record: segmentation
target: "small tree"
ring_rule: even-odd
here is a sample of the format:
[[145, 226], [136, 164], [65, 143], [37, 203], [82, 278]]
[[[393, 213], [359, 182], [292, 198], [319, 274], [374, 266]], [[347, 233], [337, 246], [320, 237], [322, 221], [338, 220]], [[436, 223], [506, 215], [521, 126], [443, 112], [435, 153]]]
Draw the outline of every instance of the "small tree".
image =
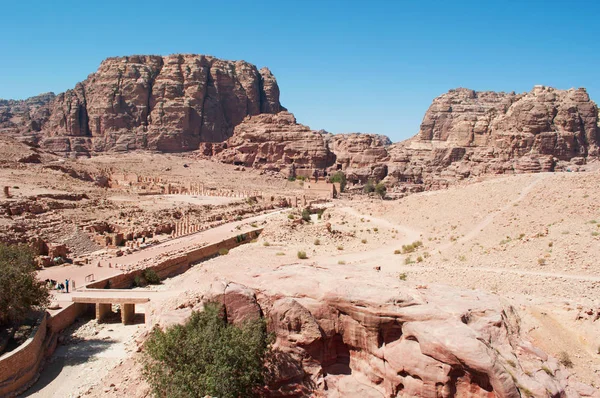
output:
[[375, 188], [375, 186], [373, 180], [369, 179], [365, 185], [363, 189], [364, 193], [369, 193], [374, 192]]
[[338, 171], [330, 177], [330, 182], [335, 183], [340, 183], [340, 192], [344, 192], [346, 185], [347, 182], [345, 174], [341, 171]]
[[375, 193], [381, 197], [382, 198], [384, 198], [387, 190], [385, 185], [381, 182], [377, 183], [374, 189]]
[[176, 325], [168, 328], [164, 331], [156, 328], [145, 344], [145, 352], [143, 374], [157, 397], [174, 397], [183, 398], [201, 397], [207, 395], [228, 398], [259, 396], [259, 389], [264, 383], [264, 363], [271, 339], [267, 332], [264, 320], [247, 321], [239, 327], [226, 323], [221, 306], [214, 303], [205, 305], [203, 312], [193, 312], [189, 320], [183, 325]]
[[[44, 308], [50, 303], [50, 296], [47, 285], [37, 280], [36, 275], [36, 269], [33, 252], [30, 248], [24, 245], [9, 245], [0, 244], [0, 328], [10, 328], [9, 337], [13, 336], [18, 327], [31, 310]], [[0, 341], [0, 353], [4, 348]]]

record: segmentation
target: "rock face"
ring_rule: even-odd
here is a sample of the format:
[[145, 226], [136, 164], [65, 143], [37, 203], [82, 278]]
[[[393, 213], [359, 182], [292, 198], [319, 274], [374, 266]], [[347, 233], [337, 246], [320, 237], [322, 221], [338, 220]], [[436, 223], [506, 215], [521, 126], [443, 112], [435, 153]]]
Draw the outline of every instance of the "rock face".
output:
[[[324, 285], [316, 282], [330, 278], [326, 271], [300, 283], [289, 277], [302, 268], [269, 274], [278, 283], [261, 286], [257, 295], [251, 288], [231, 282], [216, 282], [202, 300], [222, 302], [229, 321], [234, 323], [264, 315], [275, 338], [267, 380], [270, 396], [289, 397], [320, 396], [335, 397], [352, 396], [371, 397], [391, 396], [450, 397], [493, 397], [548, 396], [586, 396], [578, 383], [570, 378], [567, 370], [554, 359], [522, 339], [519, 328], [520, 320], [512, 308], [501, 303], [498, 298], [481, 292], [461, 291], [446, 286], [410, 287], [393, 282], [388, 285], [352, 283], [348, 286]], [[194, 299], [183, 306], [178, 300], [178, 308], [186, 308], [180, 315], [189, 315], [189, 306], [201, 307], [200, 301]], [[161, 310], [170, 314], [174, 311], [167, 306]]]
[[[13, 100], [0, 103], [0, 122], [12, 121], [19, 135], [29, 135], [44, 148], [65, 155], [82, 155], [110, 150], [121, 151], [140, 149], [151, 149], [166, 152], [174, 152], [198, 149], [199, 142], [214, 142], [226, 140], [233, 132], [234, 127], [248, 115], [257, 115], [262, 112], [276, 113], [284, 109], [279, 102], [279, 90], [276, 80], [267, 68], [259, 70], [254, 66], [243, 61], [225, 61], [204, 55], [172, 55], [168, 56], [132, 56], [108, 59], [102, 62], [98, 70], [74, 88], [56, 96], [40, 106], [42, 113], [27, 106], [33, 99], [17, 104]], [[21, 124], [16, 115], [33, 114], [30, 122]]]
[[299, 173], [310, 176], [314, 170], [325, 169], [331, 165], [333, 161], [332, 154], [328, 148], [325, 135], [321, 132], [311, 130], [306, 126], [297, 123], [295, 117], [290, 113], [284, 111], [274, 115], [268, 114], [247, 117], [244, 121], [235, 128], [233, 136], [223, 145], [216, 144], [211, 152], [223, 162], [270, 170], [283, 171], [289, 174]]
[[322, 132], [310, 131], [307, 127], [296, 124], [290, 113], [249, 119], [240, 124], [226, 144], [227, 149], [218, 156], [222, 161], [256, 167], [280, 170], [293, 164], [297, 168], [309, 168], [308, 174], [319, 168], [324, 175], [340, 170], [345, 172], [350, 184], [364, 184], [368, 179], [385, 180], [389, 185], [412, 186], [414, 190], [432, 189], [446, 186], [464, 178], [486, 174], [525, 173], [560, 170], [577, 170], [590, 159], [597, 159], [600, 139], [600, 131], [597, 105], [592, 102], [584, 89], [558, 90], [537, 85], [531, 92], [525, 94], [481, 92], [465, 89], [453, 90], [435, 99], [424, 117], [419, 133], [411, 139], [392, 145], [388, 138], [370, 134], [347, 134], [333, 135]]
[[323, 175], [336, 170], [344, 170], [358, 180], [374, 176], [386, 177], [387, 169], [385, 162], [390, 158], [385, 147], [391, 143], [387, 137], [371, 134], [347, 134], [333, 135], [322, 130], [316, 131], [297, 123], [295, 117], [290, 112], [281, 112], [275, 115], [265, 114], [248, 117], [235, 128], [233, 136], [223, 144], [216, 144], [204, 149], [204, 155], [214, 156], [222, 162], [269, 170], [280, 171], [287, 175], [311, 177], [316, 170]]

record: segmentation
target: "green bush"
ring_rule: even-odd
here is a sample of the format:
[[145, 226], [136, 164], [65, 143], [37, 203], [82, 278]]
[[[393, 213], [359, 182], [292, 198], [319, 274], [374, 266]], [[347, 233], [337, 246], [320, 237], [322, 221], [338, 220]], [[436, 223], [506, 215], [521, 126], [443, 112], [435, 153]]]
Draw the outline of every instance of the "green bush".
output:
[[32, 250], [26, 245], [10, 245], [0, 244], [0, 326], [5, 325], [15, 328], [26, 317], [31, 310], [46, 307], [50, 301], [50, 296], [48, 288], [45, 283], [38, 281], [36, 277], [36, 267]]
[[375, 186], [372, 180], [369, 179], [365, 185], [363, 189], [363, 192], [368, 194], [375, 191]]
[[136, 275], [134, 278], [133, 285], [136, 287], [144, 287], [148, 284], [145, 278], [141, 275]]
[[143, 271], [143, 275], [146, 280], [149, 284], [160, 284], [161, 280], [157, 273], [156, 273], [154, 269], [148, 268]]
[[340, 171], [339, 171], [334, 174], [334, 175], [330, 177], [330, 182], [335, 183], [340, 183], [340, 191], [344, 193], [346, 185], [347, 184], [346, 177], [344, 173]]
[[387, 189], [383, 183], [380, 182], [376, 184], [376, 185], [374, 188], [374, 192], [379, 196], [382, 198], [384, 198], [386, 194]]
[[304, 251], [298, 251], [297, 253], [297, 257], [300, 259], [306, 259], [308, 258], [306, 252]]
[[310, 208], [304, 208], [302, 211], [302, 219], [306, 222], [310, 222], [311, 220], [311, 213], [309, 209]]
[[155, 396], [185, 398], [200, 397], [208, 395], [224, 398], [250, 397], [259, 396], [259, 389], [264, 383], [264, 364], [272, 339], [267, 333], [265, 321], [261, 320], [249, 321], [237, 327], [229, 324], [225, 321], [221, 306], [214, 304], [206, 304], [203, 312], [193, 312], [189, 320], [183, 325], [172, 326], [163, 331], [156, 327], [145, 344], [143, 367], [143, 375], [151, 387]]
[[221, 255], [227, 255], [229, 252], [229, 250], [225, 248], [222, 248], [218, 250], [218, 254]]

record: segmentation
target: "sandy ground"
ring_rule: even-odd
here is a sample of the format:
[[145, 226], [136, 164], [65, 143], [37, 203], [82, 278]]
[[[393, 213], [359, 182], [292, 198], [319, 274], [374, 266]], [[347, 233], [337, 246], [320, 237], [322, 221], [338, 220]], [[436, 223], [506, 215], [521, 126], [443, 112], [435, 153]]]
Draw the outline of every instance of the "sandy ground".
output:
[[[301, 211], [293, 210], [296, 220], [289, 219], [287, 211], [262, 218], [266, 229], [257, 242], [231, 250], [229, 254], [203, 262], [184, 274], [166, 281], [156, 289], [168, 293], [156, 299], [158, 309], [162, 300], [189, 300], [209, 288], [211, 281], [226, 279], [268, 288], [269, 273], [287, 271], [297, 286], [309, 289], [319, 288], [305, 283], [301, 275], [319, 269], [331, 270], [338, 278], [322, 282], [343, 285], [345, 280], [359, 279], [365, 283], [402, 278], [415, 285], [441, 284], [490, 292], [501, 297], [516, 308], [521, 318], [521, 329], [535, 344], [555, 356], [565, 351], [574, 363], [572, 370], [581, 381], [600, 387], [600, 322], [589, 313], [600, 308], [600, 213], [598, 172], [503, 176], [457, 186], [446, 190], [414, 194], [395, 202], [360, 196], [333, 201], [320, 220], [314, 216], [311, 224], [296, 223]], [[32, 390], [51, 396], [67, 396], [57, 380], [70, 380], [69, 392], [89, 390], [88, 375], [95, 374], [96, 383], [90, 391], [90, 396], [123, 396], [124, 390], [111, 387], [111, 380], [123, 388], [128, 382], [123, 375], [140, 374], [130, 352], [117, 350], [114, 357], [89, 361], [81, 358], [102, 358], [99, 352], [114, 352], [105, 346], [95, 354], [92, 348], [80, 355], [79, 364], [68, 364], [68, 346], [61, 347], [55, 358], [65, 364], [46, 368], [43, 377]], [[243, 172], [220, 169], [223, 165], [176, 156], [160, 156], [142, 153], [130, 156], [104, 156], [81, 162], [91, 167], [139, 168], [143, 163], [148, 171], [169, 173], [183, 179], [203, 178], [209, 183], [223, 182], [226, 187], [246, 186], [278, 192], [294, 192], [296, 185], [251, 171]], [[150, 198], [147, 206], [203, 206], [194, 197], [176, 198]], [[166, 241], [160, 249], [147, 249], [119, 259], [125, 265], [158, 255], [178, 241]], [[181, 321], [181, 314], [162, 314], [149, 311], [149, 325], [168, 317], [172, 321]], [[125, 327], [122, 336], [115, 325], [112, 332], [125, 345], [132, 343], [135, 334]], [[116, 202], [127, 203], [132, 199], [125, 193], [104, 194]], [[60, 189], [61, 185], [40, 182], [30, 184], [47, 190]], [[422, 243], [413, 251], [405, 254], [402, 247], [417, 241]], [[55, 279], [62, 279], [68, 267], [58, 267]], [[225, 224], [223, 234], [235, 231], [236, 224]], [[206, 243], [208, 235], [188, 238]], [[300, 261], [297, 251], [305, 251], [308, 258]]]
[[57, 349], [51, 359], [46, 363], [37, 383], [21, 396], [28, 397], [50, 398], [57, 397], [78, 397], [84, 395], [89, 388], [108, 375], [110, 371], [131, 356], [136, 348], [133, 342], [135, 338], [144, 328], [144, 307], [139, 304], [136, 308], [136, 324], [123, 326], [117, 316], [113, 317], [108, 323], [99, 324], [94, 320], [87, 319], [77, 322], [65, 333], [67, 337]]

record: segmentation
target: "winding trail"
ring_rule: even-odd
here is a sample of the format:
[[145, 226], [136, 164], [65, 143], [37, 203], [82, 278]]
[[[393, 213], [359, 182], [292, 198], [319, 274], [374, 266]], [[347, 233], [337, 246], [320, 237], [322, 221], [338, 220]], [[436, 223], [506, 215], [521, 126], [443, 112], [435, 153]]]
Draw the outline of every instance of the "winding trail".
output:
[[[343, 260], [355, 265], [366, 265], [373, 266], [380, 262], [392, 264], [393, 272], [411, 270], [427, 270], [434, 271], [446, 268], [439, 265], [430, 266], [426, 265], [406, 264], [398, 260], [403, 258], [393, 253], [393, 248], [384, 241], [381, 247], [369, 251], [339, 254], [334, 256], [320, 256], [315, 258], [320, 264], [327, 265], [334, 264], [339, 260]], [[474, 226], [462, 237], [455, 242], [446, 243], [432, 249], [443, 251], [456, 244], [467, 242], [478, 236], [483, 230], [493, 222], [496, 217], [510, 209], [516, 204], [524, 200], [537, 184], [547, 178], [550, 173], [541, 173], [534, 176], [531, 182], [522, 189], [517, 197], [504, 206], [490, 213]], [[600, 282], [600, 276], [585, 275], [503, 268], [458, 266], [453, 265], [451, 270], [459, 270], [467, 272], [482, 272], [500, 274], [507, 274], [542, 277], [587, 282]], [[394, 241], [394, 245], [408, 244], [421, 239], [421, 231], [417, 229], [407, 225], [393, 223], [388, 220], [364, 214], [352, 207], [345, 207], [338, 209], [355, 217], [369, 220], [375, 225], [395, 229], [404, 236]]]

